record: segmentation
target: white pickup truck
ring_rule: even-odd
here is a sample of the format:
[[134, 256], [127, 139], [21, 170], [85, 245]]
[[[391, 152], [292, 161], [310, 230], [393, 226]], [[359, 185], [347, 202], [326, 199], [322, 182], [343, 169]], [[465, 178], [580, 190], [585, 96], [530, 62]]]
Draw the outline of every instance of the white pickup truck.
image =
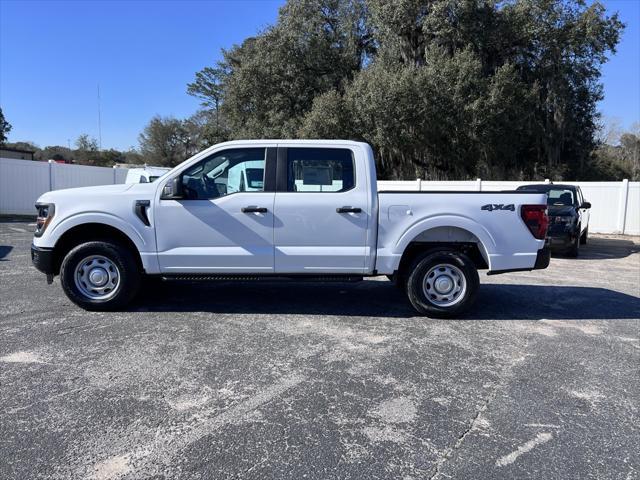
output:
[[141, 283], [154, 278], [220, 280], [273, 277], [327, 280], [359, 280], [368, 276], [386, 275], [406, 291], [409, 301], [419, 313], [435, 317], [453, 317], [471, 306], [479, 287], [478, 269], [487, 269], [489, 274], [546, 268], [550, 259], [545, 243], [548, 220], [546, 194], [525, 192], [377, 192], [374, 153], [368, 144], [350, 141], [255, 140], [220, 143], [190, 158], [154, 182], [71, 189], [45, 193], [37, 200], [38, 218], [32, 249], [33, 265], [46, 274], [49, 284], [58, 273], [63, 289], [72, 301], [90, 311], [121, 309], [133, 299]]

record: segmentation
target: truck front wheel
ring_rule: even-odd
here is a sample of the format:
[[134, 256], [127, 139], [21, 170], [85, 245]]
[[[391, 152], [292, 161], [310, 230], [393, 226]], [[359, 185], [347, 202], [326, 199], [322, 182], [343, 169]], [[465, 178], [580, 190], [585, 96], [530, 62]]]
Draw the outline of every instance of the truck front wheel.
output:
[[464, 254], [452, 251], [432, 251], [419, 256], [414, 262], [406, 278], [406, 291], [410, 302], [417, 312], [430, 317], [443, 318], [451, 318], [460, 315], [472, 305], [475, 299], [479, 285], [478, 273], [472, 261]]
[[60, 271], [60, 279], [63, 289], [70, 300], [84, 309], [102, 311], [119, 309], [127, 305], [134, 297], [138, 291], [140, 280], [140, 272], [132, 253], [126, 248], [118, 244], [107, 241], [92, 241], [78, 245], [68, 252], [63, 260]]

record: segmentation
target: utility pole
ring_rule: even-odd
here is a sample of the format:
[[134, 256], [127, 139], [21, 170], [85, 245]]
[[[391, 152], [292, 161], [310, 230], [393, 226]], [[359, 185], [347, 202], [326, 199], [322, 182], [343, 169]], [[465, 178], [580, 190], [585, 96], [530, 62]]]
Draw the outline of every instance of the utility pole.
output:
[[99, 149], [101, 152], [102, 146], [101, 123], [101, 108], [100, 93], [100, 89], [99, 82], [97, 87], [98, 109], [98, 132], [99, 136], [98, 140], [99, 144]]

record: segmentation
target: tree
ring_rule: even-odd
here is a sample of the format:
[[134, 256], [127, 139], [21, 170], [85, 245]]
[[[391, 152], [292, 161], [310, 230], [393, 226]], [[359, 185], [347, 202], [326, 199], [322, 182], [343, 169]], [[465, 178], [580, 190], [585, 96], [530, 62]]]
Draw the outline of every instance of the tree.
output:
[[615, 134], [609, 135], [607, 141], [600, 144], [589, 159], [586, 172], [584, 178], [588, 180], [618, 180], [625, 178], [635, 181], [640, 181], [640, 124], [633, 125], [631, 131], [622, 131], [618, 123], [614, 122], [610, 128]]
[[77, 148], [74, 154], [74, 159], [76, 163], [97, 166], [103, 166], [109, 164], [109, 160], [103, 157], [99, 149], [97, 140], [85, 133], [82, 133], [77, 139], [75, 143]]
[[159, 166], [165, 166], [172, 167], [188, 158], [193, 148], [192, 140], [187, 129], [181, 120], [171, 117], [166, 117], [154, 116], [144, 130], [139, 136], [140, 150], [147, 163]]
[[579, 178], [590, 174], [599, 121], [596, 105], [601, 98], [600, 67], [617, 45], [623, 26], [616, 15], [607, 16], [604, 7], [598, 0], [588, 5], [584, 0], [366, 0], [289, 0], [281, 10], [276, 24], [224, 52], [221, 63], [198, 72], [188, 91], [205, 100], [205, 107], [219, 110], [227, 138], [294, 137], [354, 138], [369, 141], [377, 150], [380, 175], [387, 178], [476, 178]]
[[183, 121], [183, 126], [187, 133], [189, 140], [186, 150], [187, 157], [218, 143], [228, 140], [224, 120], [217, 118], [217, 111], [213, 110], [200, 110], [188, 118]]
[[20, 141], [18, 142], [8, 142], [4, 143], [4, 146], [11, 148], [22, 150], [28, 150], [36, 152], [40, 149], [39, 148], [35, 143], [29, 142]]
[[76, 141], [75, 144], [78, 150], [89, 152], [98, 152], [98, 143], [96, 139], [92, 137], [85, 133], [79, 136]]
[[629, 178], [634, 181], [640, 180], [640, 137], [636, 129], [636, 133], [626, 133], [621, 136], [620, 141], [623, 151], [623, 162], [626, 170], [630, 172]]
[[232, 138], [295, 136], [304, 115], [310, 110], [315, 97], [333, 89], [341, 90], [346, 82], [361, 68], [371, 49], [364, 20], [366, 10], [362, 0], [293, 0], [282, 7], [276, 25], [228, 50], [223, 50], [223, 60], [214, 68], [206, 68], [197, 74], [195, 83], [189, 85], [189, 92], [205, 99], [207, 104], [218, 107]]
[[220, 110], [223, 94], [222, 88], [224, 75], [224, 70], [220, 68], [205, 67], [202, 71], [196, 73], [196, 79], [194, 83], [188, 84], [187, 93], [203, 100], [201, 104], [210, 114], [201, 113], [199, 118], [205, 118], [206, 114], [207, 123], [203, 127], [207, 129], [207, 136], [213, 137], [219, 141], [226, 139], [227, 133], [222, 119]]
[[11, 131], [12, 127], [5, 118], [1, 108], [0, 109], [0, 146], [4, 145], [8, 137], [8, 133]]
[[145, 163], [145, 160], [142, 154], [136, 150], [132, 147], [127, 152], [123, 152], [122, 163], [126, 163], [132, 165], [139, 165]]
[[523, 25], [514, 34], [514, 40], [523, 45], [514, 52], [522, 57], [517, 62], [525, 82], [538, 87], [535, 113], [539, 127], [534, 138], [536, 149], [535, 161], [549, 177], [558, 176], [556, 172], [560, 169], [566, 170], [566, 174], [575, 178], [585, 173], [586, 161], [595, 147], [598, 121], [597, 102], [602, 99], [602, 86], [600, 82], [600, 65], [606, 61], [608, 52], [614, 52], [623, 26], [616, 15], [605, 17], [605, 7], [598, 1], [587, 7], [583, 1], [575, 0], [570, 2], [534, 0], [523, 0], [505, 9], [505, 19], [517, 25]]
[[73, 150], [65, 146], [54, 145], [41, 148], [31, 142], [24, 142], [6, 143], [7, 147], [34, 151], [34, 160], [39, 161], [55, 160], [88, 165], [101, 166], [112, 166], [118, 163], [143, 163], [142, 158], [138, 152], [131, 150], [127, 152], [121, 152], [115, 149], [111, 149], [99, 151], [96, 139], [86, 134], [81, 134], [75, 142], [77, 148]]
[[46, 161], [52, 159], [57, 159], [61, 158], [68, 162], [76, 161], [73, 151], [65, 146], [47, 146], [42, 149], [37, 149], [33, 159], [40, 161]]

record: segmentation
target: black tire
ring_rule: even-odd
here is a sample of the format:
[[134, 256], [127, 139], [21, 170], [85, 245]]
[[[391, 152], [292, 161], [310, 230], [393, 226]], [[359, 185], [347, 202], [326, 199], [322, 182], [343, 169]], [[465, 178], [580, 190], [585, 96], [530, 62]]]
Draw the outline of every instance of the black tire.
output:
[[393, 283], [395, 287], [403, 291], [405, 286], [401, 276], [397, 273], [393, 275], [386, 275], [389, 281]]
[[141, 276], [140, 285], [138, 296], [151, 297], [158, 297], [163, 295], [163, 290], [166, 286], [166, 283], [160, 275], [145, 275], [147, 274]]
[[568, 249], [566, 253], [567, 256], [571, 258], [577, 258], [579, 254], [579, 247], [582, 242], [581, 243], [580, 230], [580, 226], [578, 226], [576, 235], [575, 239], [573, 243]]
[[[91, 241], [77, 246], [67, 253], [63, 260], [60, 271], [60, 279], [64, 292], [72, 302], [84, 309], [95, 311], [109, 311], [121, 309], [131, 302], [137, 293], [140, 285], [141, 274], [132, 251], [117, 243], [108, 241]], [[81, 280], [76, 281], [76, 269], [82, 270], [78, 265], [93, 257], [106, 259], [112, 264], [107, 263], [105, 268], [117, 272], [117, 278], [114, 282], [114, 287], [105, 294], [109, 298], [93, 298], [84, 293], [81, 287], [87, 290], [91, 290], [89, 286]]]
[[[413, 263], [406, 277], [406, 290], [409, 301], [418, 313], [435, 318], [451, 318], [459, 316], [463, 313], [474, 303], [479, 286], [479, 280], [478, 273], [473, 262], [464, 254], [451, 251], [432, 251], [419, 256]], [[454, 288], [464, 286], [458, 293], [459, 297], [454, 294], [450, 299], [451, 305], [438, 304], [436, 300], [429, 297], [423, 287], [426, 276], [438, 265], [443, 265], [454, 273], [453, 275], [443, 274], [454, 280]], [[458, 272], [462, 273], [464, 284], [459, 280], [455, 280], [458, 276]], [[436, 276], [433, 278], [438, 278], [437, 273], [433, 272]]]
[[583, 233], [580, 238], [580, 244], [582, 245], [586, 245], [588, 241], [588, 226]]

